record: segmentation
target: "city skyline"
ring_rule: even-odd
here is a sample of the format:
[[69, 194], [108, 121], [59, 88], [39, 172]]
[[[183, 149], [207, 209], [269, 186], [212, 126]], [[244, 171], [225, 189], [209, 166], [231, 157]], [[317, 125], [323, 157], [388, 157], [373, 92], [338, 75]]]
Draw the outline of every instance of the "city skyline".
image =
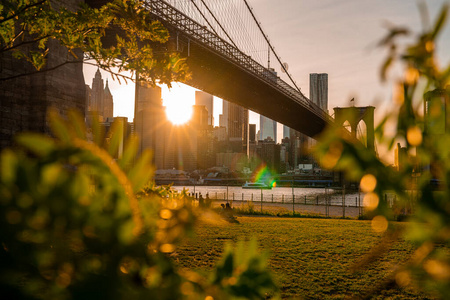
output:
[[[377, 42], [388, 33], [387, 24], [410, 27], [413, 32], [421, 32], [421, 19], [416, 2], [402, 1], [360, 1], [350, 0], [337, 2], [329, 0], [319, 2], [286, 0], [282, 5], [266, 0], [260, 1], [249, 1], [263, 28], [283, 61], [288, 63], [290, 72], [305, 95], [309, 95], [309, 77], [311, 73], [327, 73], [329, 88], [328, 94], [329, 110], [337, 106], [346, 106], [350, 104], [350, 99], [355, 99], [354, 104], [358, 106], [372, 105], [377, 107], [375, 114], [376, 122], [387, 110], [391, 109], [392, 89], [391, 84], [381, 84], [379, 77], [380, 67], [386, 55], [385, 50], [376, 47]], [[134, 89], [130, 86], [117, 86], [117, 81], [110, 81], [110, 88], [115, 98], [115, 115], [132, 116], [133, 110], [125, 107], [133, 101]], [[438, 56], [442, 65], [450, 60], [450, 53], [445, 53], [440, 49], [448, 49], [450, 42], [450, 28], [446, 27], [439, 39]], [[193, 104], [195, 89], [187, 89], [181, 84], [174, 84], [173, 93], [180, 93], [185, 100], [177, 105], [183, 105], [186, 112], [190, 110], [189, 106]], [[444, 1], [427, 2], [430, 15], [430, 20], [434, 20], [439, 9]], [[215, 124], [218, 124], [221, 105], [221, 100], [214, 97], [214, 114]], [[250, 122], [259, 125], [259, 115], [251, 112], [249, 116]], [[164, 103], [170, 102], [167, 88], [162, 86]], [[394, 73], [388, 82], [394, 82], [398, 72]], [[282, 128], [279, 124], [278, 137], [282, 137]], [[283, 76], [282, 72], [276, 69], [278, 75]], [[85, 75], [85, 80], [89, 81], [91, 77]]]

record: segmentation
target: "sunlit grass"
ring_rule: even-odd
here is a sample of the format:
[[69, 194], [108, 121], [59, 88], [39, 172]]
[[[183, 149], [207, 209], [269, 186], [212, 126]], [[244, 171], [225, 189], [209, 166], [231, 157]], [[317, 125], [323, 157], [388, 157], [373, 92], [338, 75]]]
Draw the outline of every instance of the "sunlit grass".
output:
[[[389, 278], [399, 262], [406, 261], [413, 252], [414, 246], [401, 238], [391, 247], [390, 251], [379, 260], [366, 266], [366, 268], [355, 272], [349, 271], [375, 245], [379, 244], [382, 235], [373, 230], [370, 221], [315, 219], [303, 219], [260, 217], [239, 217], [240, 224], [221, 223], [223, 225], [205, 224], [198, 226], [195, 237], [182, 244], [177, 251], [174, 258], [180, 266], [198, 270], [205, 273], [212, 269], [222, 252], [224, 244], [228, 241], [248, 240], [252, 237], [256, 237], [262, 249], [269, 251], [270, 255], [269, 265], [274, 274], [282, 293], [282, 297], [299, 297], [313, 299], [342, 299], [347, 297], [354, 298], [369, 292], [378, 284]], [[410, 287], [404, 289], [392, 288], [382, 292], [377, 298], [382, 299], [393, 297], [397, 299], [425, 298], [425, 295]], [[394, 226], [406, 226], [399, 223]]]

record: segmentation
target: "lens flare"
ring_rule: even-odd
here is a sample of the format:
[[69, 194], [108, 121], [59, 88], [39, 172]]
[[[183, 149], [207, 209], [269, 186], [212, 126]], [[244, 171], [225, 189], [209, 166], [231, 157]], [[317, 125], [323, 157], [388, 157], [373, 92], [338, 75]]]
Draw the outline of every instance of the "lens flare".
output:
[[416, 126], [414, 126], [407, 129], [407, 139], [409, 143], [413, 146], [419, 146], [422, 142], [422, 133], [421, 129]]
[[373, 230], [378, 233], [381, 233], [387, 230], [388, 226], [388, 222], [386, 218], [383, 216], [378, 215], [380, 216], [375, 216], [372, 220], [371, 225]]
[[274, 187], [276, 186], [276, 182], [275, 181], [272, 177], [272, 175], [271, 173], [265, 164], [261, 165], [256, 169], [256, 170], [253, 177], [253, 182], [263, 182], [268, 184], [272, 187]]
[[374, 175], [370, 174], [365, 174], [361, 179], [360, 184], [361, 190], [365, 193], [373, 192], [374, 191], [377, 184], [377, 180]]
[[367, 207], [368, 210], [373, 210], [377, 208], [379, 203], [379, 198], [377, 194], [373, 192], [369, 192], [371, 193], [368, 193], [364, 196], [363, 201], [364, 206]]

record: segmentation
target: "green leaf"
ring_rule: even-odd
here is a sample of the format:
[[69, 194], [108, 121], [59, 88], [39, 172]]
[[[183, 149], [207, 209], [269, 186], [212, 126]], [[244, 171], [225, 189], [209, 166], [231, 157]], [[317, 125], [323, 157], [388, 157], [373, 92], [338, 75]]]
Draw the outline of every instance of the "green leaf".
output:
[[56, 145], [54, 139], [48, 137], [41, 134], [33, 133], [23, 133], [15, 137], [16, 142], [20, 145], [24, 147], [28, 150], [31, 151], [37, 155], [42, 156], [48, 155], [51, 151], [55, 150]]
[[109, 140], [108, 151], [111, 156], [115, 157], [116, 155], [121, 156], [121, 153], [119, 153], [121, 147], [123, 147], [124, 127], [123, 120], [121, 120], [115, 119], [113, 123], [109, 132]]
[[92, 122], [92, 130], [93, 140], [96, 145], [100, 146], [103, 144], [104, 132], [104, 127], [100, 124], [99, 117], [97, 112], [93, 112], [91, 118], [90, 118]]
[[133, 160], [136, 156], [138, 150], [139, 142], [138, 138], [135, 136], [130, 136], [126, 143], [122, 157], [119, 159], [118, 163], [121, 168], [124, 169], [128, 166], [127, 165], [131, 164]]
[[434, 40], [439, 33], [446, 20], [449, 8], [448, 5], [444, 5], [441, 10], [440, 13], [440, 14], [435, 24], [432, 32], [431, 33], [431, 38]]
[[5, 149], [5, 150], [1, 152], [0, 159], [0, 182], [4, 183], [9, 184], [13, 183], [16, 179], [16, 171], [18, 163], [18, 158], [15, 153], [11, 150], [9, 149]]
[[385, 60], [380, 70], [380, 76], [382, 81], [386, 81], [387, 77], [387, 74], [388, 70], [391, 65], [393, 61], [393, 56], [391, 55]]
[[64, 142], [69, 143], [71, 143], [72, 137], [69, 128], [67, 124], [62, 118], [56, 110], [56, 109], [51, 108], [48, 112], [48, 116], [49, 124], [53, 134], [59, 139]]
[[152, 158], [151, 152], [148, 150], [143, 152], [133, 168], [128, 172], [128, 176], [130, 181], [133, 185], [133, 190], [136, 192], [140, 190], [145, 184], [147, 184], [154, 172], [153, 166], [151, 166], [151, 156]]
[[135, 240], [136, 236], [133, 234], [133, 230], [135, 225], [133, 221], [134, 220], [128, 220], [128, 221], [124, 223], [120, 226], [118, 234], [119, 240], [121, 243], [127, 245], [131, 243]]
[[68, 113], [68, 117], [72, 127], [74, 130], [77, 137], [81, 139], [86, 140], [86, 127], [84, 119], [79, 112], [78, 112], [74, 110], [70, 110]]

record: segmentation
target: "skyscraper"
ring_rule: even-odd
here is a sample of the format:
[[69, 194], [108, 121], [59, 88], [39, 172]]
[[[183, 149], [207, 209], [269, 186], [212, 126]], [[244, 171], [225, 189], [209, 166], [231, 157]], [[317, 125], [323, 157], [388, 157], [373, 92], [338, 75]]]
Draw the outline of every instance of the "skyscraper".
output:
[[230, 102], [228, 102], [228, 135], [230, 146], [233, 152], [240, 152], [245, 151], [246, 153], [246, 148], [248, 136], [248, 110], [240, 106]]
[[201, 105], [205, 106], [208, 112], [208, 125], [210, 125], [214, 126], [213, 109], [213, 95], [207, 93], [202, 91], [195, 91], [195, 104], [197, 105]]
[[256, 138], [256, 124], [249, 124], [249, 141], [251, 142], [255, 142]]
[[290, 137], [290, 128], [288, 126], [284, 125], [283, 126], [283, 138]]
[[311, 73], [310, 76], [310, 100], [317, 105], [322, 109], [326, 111], [328, 110], [328, 74], [324, 73]]
[[108, 78], [106, 81], [106, 85], [104, 90], [103, 99], [103, 118], [105, 119], [109, 118], [113, 118], [113, 97], [109, 88], [108, 82]]
[[270, 119], [262, 115], [260, 115], [260, 135], [259, 140], [264, 140], [270, 137], [276, 144], [277, 138], [277, 122]]
[[152, 87], [146, 83], [142, 82], [136, 85], [137, 92], [136, 94], [137, 98], [136, 109], [136, 113], [137, 113], [145, 109], [151, 108], [162, 107], [161, 87], [157, 86]]
[[[191, 129], [196, 135], [197, 144], [195, 145], [197, 153], [196, 160], [196, 168], [199, 169], [204, 170], [214, 166], [215, 164], [214, 144], [213, 133], [213, 127], [210, 125], [208, 125], [208, 117], [209, 113], [206, 107], [202, 105], [193, 105], [193, 114], [190, 122], [191, 126], [190, 125]], [[225, 130], [225, 127], [220, 129]]]
[[159, 87], [152, 87], [142, 83], [136, 85], [137, 91], [137, 97], [135, 123], [135, 131], [139, 139], [140, 145], [139, 149], [142, 153], [146, 148], [152, 150], [153, 154], [153, 162], [157, 169], [164, 169], [164, 154], [166, 150], [166, 146], [164, 136], [167, 131], [168, 123], [165, 112], [163, 105], [162, 107], [161, 88]]
[[225, 100], [223, 100], [223, 108], [222, 113], [219, 118], [219, 126], [227, 128], [226, 129], [228, 134], [228, 127], [229, 109], [229, 102]]
[[[324, 73], [311, 73], [310, 76], [310, 100], [318, 106], [323, 110], [328, 113], [328, 74]], [[302, 143], [302, 148], [309, 150], [309, 148], [315, 145], [316, 141], [311, 138], [305, 138], [305, 143]]]
[[169, 124], [165, 129], [165, 133], [160, 142], [164, 141], [165, 146], [164, 155], [164, 169], [173, 169], [191, 171], [195, 170], [197, 167], [197, 133], [191, 124], [175, 125]]
[[109, 89], [108, 80], [106, 82], [106, 86], [104, 86], [103, 80], [100, 71], [98, 69], [92, 81], [92, 89], [86, 84], [86, 120], [88, 124], [90, 124], [93, 112], [97, 113], [99, 117], [99, 121], [102, 122], [106, 121], [109, 118], [113, 118], [113, 97]]

